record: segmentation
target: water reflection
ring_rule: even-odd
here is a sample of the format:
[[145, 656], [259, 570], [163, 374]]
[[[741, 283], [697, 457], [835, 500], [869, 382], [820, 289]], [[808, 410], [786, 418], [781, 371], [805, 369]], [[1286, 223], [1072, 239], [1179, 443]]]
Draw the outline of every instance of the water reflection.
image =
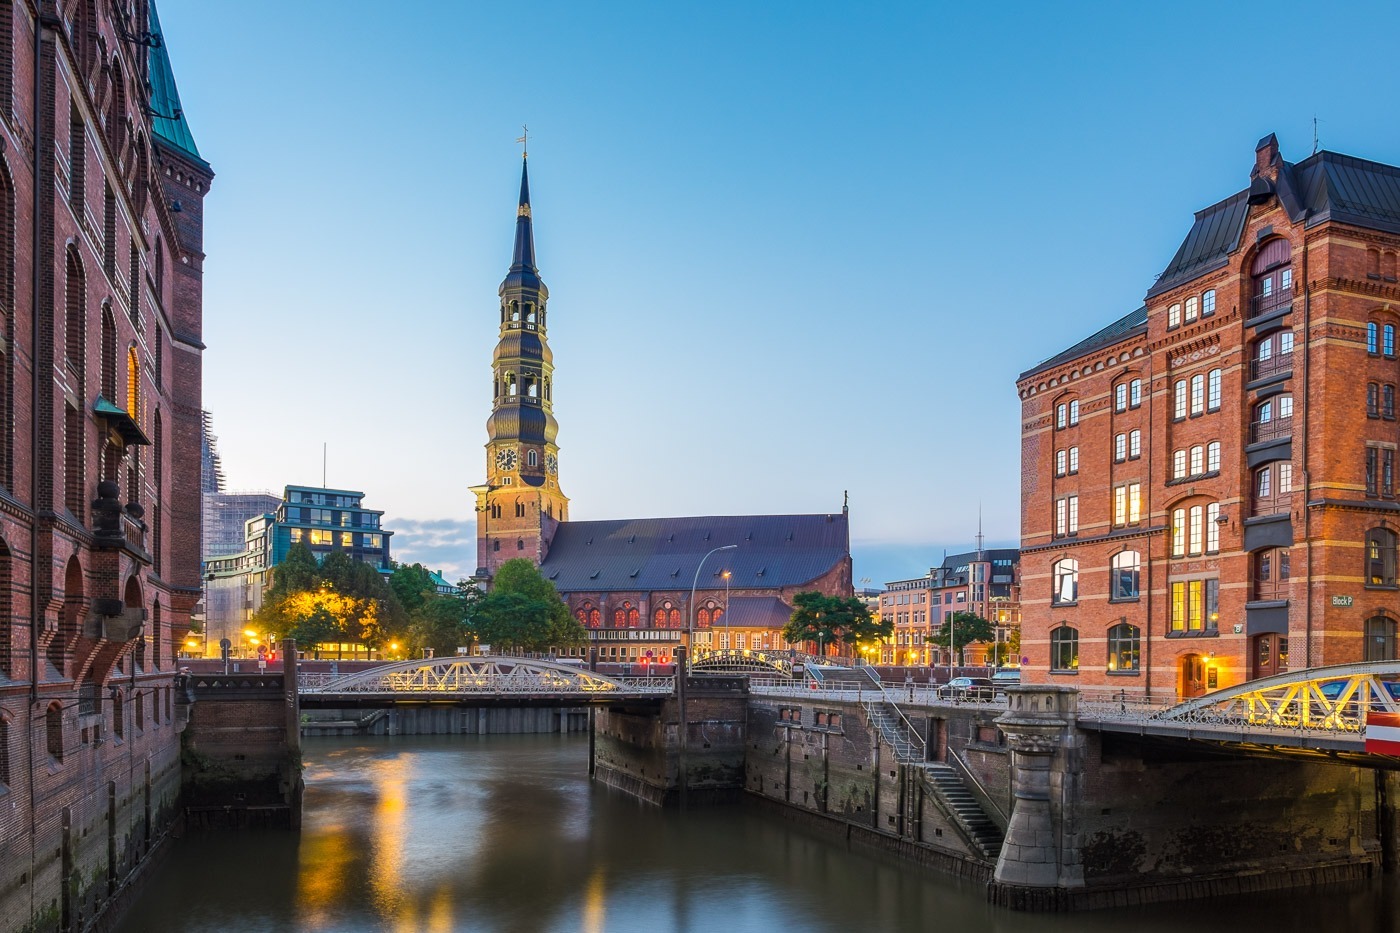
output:
[[981, 891], [898, 860], [848, 851], [840, 841], [809, 835], [783, 820], [742, 806], [680, 813], [658, 811], [586, 780], [586, 740], [575, 736], [424, 737], [420, 738], [330, 739], [308, 743], [305, 826], [301, 835], [265, 832], [186, 837], [120, 928], [129, 933], [230, 933], [402, 931], [589, 931], [818, 931], [947, 929], [964, 933], [1175, 931], [1234, 933], [1254, 929], [1396, 933], [1397, 899], [1393, 885], [1379, 883], [1352, 892], [1298, 893], [1062, 917], [1014, 914], [988, 909]]

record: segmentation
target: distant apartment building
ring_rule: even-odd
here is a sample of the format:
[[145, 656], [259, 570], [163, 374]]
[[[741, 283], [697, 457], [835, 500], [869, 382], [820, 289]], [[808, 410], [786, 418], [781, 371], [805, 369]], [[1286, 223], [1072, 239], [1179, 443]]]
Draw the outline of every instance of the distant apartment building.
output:
[[368, 564], [386, 575], [391, 570], [390, 539], [393, 533], [382, 528], [382, 511], [363, 507], [364, 492], [304, 486], [286, 486], [281, 500], [271, 496], [272, 508], [245, 521], [243, 545], [237, 553], [209, 557], [205, 564], [205, 596], [207, 621], [206, 654], [218, 655], [221, 638], [228, 638], [236, 653], [254, 614], [261, 607], [264, 591], [271, 585], [276, 566], [282, 562], [293, 544], [305, 543], [319, 561], [334, 551], [344, 551], [351, 559]]
[[[949, 664], [949, 650], [931, 645], [927, 640], [958, 612], [970, 612], [992, 622], [995, 639], [990, 643], [974, 643], [966, 646], [957, 662], [966, 665], [993, 664], [1000, 647], [1001, 655], [1020, 623], [1019, 551], [1014, 548], [978, 550], [946, 557], [924, 577], [890, 582], [880, 598], [880, 616], [894, 624], [892, 642], [883, 652], [882, 663], [905, 665]], [[1014, 666], [1018, 658], [1009, 658], [1006, 662]]]

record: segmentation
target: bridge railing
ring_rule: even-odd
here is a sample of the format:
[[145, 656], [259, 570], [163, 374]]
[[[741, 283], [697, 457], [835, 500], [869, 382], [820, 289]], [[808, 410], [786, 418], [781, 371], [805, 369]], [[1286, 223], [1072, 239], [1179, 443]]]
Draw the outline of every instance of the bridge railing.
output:
[[964, 690], [955, 690], [944, 687], [906, 684], [902, 682], [881, 682], [878, 687], [872, 684], [868, 687], [858, 682], [846, 681], [823, 682], [810, 679], [801, 683], [779, 678], [750, 677], [750, 692], [759, 695], [836, 699], [857, 702], [873, 699], [882, 699], [896, 706], [936, 707], [973, 706], [991, 709], [1002, 709], [1006, 707], [1005, 695], [990, 688], [971, 688]]

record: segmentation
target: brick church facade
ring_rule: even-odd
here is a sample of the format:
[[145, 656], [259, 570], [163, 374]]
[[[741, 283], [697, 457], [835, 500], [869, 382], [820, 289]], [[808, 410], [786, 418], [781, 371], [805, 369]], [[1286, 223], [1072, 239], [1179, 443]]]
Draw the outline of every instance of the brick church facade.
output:
[[0, 474], [0, 929], [79, 927], [99, 912], [165, 832], [179, 788], [179, 738], [173, 682], [176, 655], [199, 591], [202, 203], [212, 178], [184, 119], [154, 6], [145, 0], [125, 4], [23, 2], [0, 2]]
[[549, 295], [536, 266], [527, 166], [523, 166], [512, 263], [499, 291], [499, 338], [493, 355], [492, 412], [488, 419], [487, 482], [473, 488], [477, 521], [477, 578], [487, 583], [504, 561], [522, 556], [535, 562], [564, 598], [605, 661], [667, 663], [693, 619], [697, 648], [787, 649], [779, 632], [790, 616], [792, 595], [805, 590], [848, 596], [852, 594], [848, 513], [774, 516], [723, 516], [575, 522], [568, 519], [569, 500], [561, 490], [554, 401], [554, 366], [547, 338]]
[[1022, 653], [1030, 658], [1026, 678], [1164, 697], [1186, 697], [1292, 669], [1397, 657], [1397, 536], [1400, 532], [1395, 460], [1400, 437], [1396, 332], [1400, 325], [1400, 168], [1324, 151], [1295, 164], [1284, 161], [1273, 135], [1259, 142], [1246, 188], [1198, 212], [1186, 238], [1140, 308], [1022, 375]]

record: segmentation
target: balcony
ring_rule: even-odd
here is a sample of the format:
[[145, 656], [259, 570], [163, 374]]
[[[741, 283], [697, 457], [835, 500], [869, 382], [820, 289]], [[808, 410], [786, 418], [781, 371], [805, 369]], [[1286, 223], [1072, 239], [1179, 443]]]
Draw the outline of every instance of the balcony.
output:
[[1269, 293], [1254, 296], [1250, 301], [1250, 319], [1260, 317], [1276, 311], [1285, 310], [1292, 304], [1294, 289], [1289, 287], [1279, 289]]
[[1292, 433], [1291, 416], [1286, 418], [1276, 418], [1266, 421], [1257, 421], [1252, 423], [1251, 427], [1250, 442], [1255, 443], [1266, 441], [1290, 438]]
[[1266, 358], [1253, 360], [1251, 364], [1251, 380], [1256, 380], [1285, 373], [1292, 372], [1292, 352], [1287, 353], [1274, 354]]
[[1271, 515], [1291, 512], [1292, 493], [1283, 493], [1269, 496], [1255, 496], [1252, 506], [1251, 517]]

